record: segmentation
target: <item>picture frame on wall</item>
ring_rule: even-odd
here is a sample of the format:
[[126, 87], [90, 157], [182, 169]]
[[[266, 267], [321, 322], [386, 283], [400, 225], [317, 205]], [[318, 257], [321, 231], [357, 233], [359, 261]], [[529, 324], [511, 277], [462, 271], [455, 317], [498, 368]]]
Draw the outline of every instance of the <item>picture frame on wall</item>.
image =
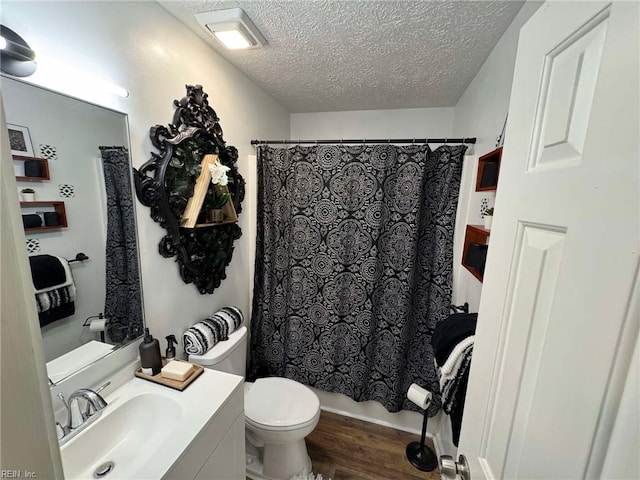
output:
[[28, 127], [7, 123], [9, 137], [12, 155], [34, 157], [34, 153]]

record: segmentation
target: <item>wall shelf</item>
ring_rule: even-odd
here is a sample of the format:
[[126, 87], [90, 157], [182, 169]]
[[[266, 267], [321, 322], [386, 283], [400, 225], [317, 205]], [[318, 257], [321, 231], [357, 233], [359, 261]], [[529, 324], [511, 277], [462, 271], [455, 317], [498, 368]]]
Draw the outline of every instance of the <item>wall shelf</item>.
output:
[[487, 191], [495, 191], [497, 188], [497, 184], [500, 166], [502, 151], [502, 147], [500, 147], [482, 156], [478, 160], [478, 167], [476, 181], [476, 192]]
[[24, 228], [25, 232], [46, 231], [50, 231], [68, 227], [65, 225], [60, 225], [58, 226], [48, 226], [34, 227]]
[[465, 263], [470, 243], [476, 243], [482, 245], [487, 245], [490, 234], [490, 230], [485, 229], [483, 225], [467, 225], [466, 229], [462, 261], [462, 265], [477, 279], [481, 282], [483, 281], [483, 277], [477, 269]]
[[[476, 192], [496, 191], [503, 147], [500, 147], [480, 157], [479, 156], [476, 180]], [[477, 268], [467, 263], [470, 244], [488, 245], [490, 234], [490, 230], [486, 229], [483, 225], [467, 225], [465, 235], [462, 259], [462, 265], [477, 279], [482, 283], [483, 282], [484, 264], [482, 268], [482, 272]]]
[[[195, 185], [192, 197], [189, 199], [180, 223], [181, 227], [186, 229], [201, 228], [216, 226], [232, 223], [237, 223], [238, 219], [233, 203], [233, 199], [231, 197], [221, 209], [223, 213], [223, 221], [212, 223], [214, 222], [197, 223], [197, 220], [201, 213], [202, 207], [210, 187], [211, 177], [211, 173], [209, 169], [209, 165], [219, 164], [218, 155], [212, 154], [206, 154], [201, 163], [201, 171]], [[219, 193], [229, 194], [228, 186], [215, 186]]]
[[66, 213], [65, 205], [63, 201], [35, 201], [31, 202], [20, 202], [20, 208], [53, 207], [53, 210], [58, 214], [59, 225], [53, 226], [48, 226], [44, 225], [39, 227], [34, 227], [24, 228], [25, 232], [42, 231], [47, 231], [65, 228], [68, 227]]
[[13, 155], [13, 160], [22, 161], [20, 162], [34, 161], [40, 163], [42, 171], [42, 175], [38, 176], [16, 176], [16, 181], [24, 181], [35, 182], [46, 181], [50, 180], [50, 173], [49, 169], [48, 160], [44, 158]]
[[[225, 221], [197, 224], [193, 227], [191, 227], [197, 229], [200, 228], [204, 228], [213, 227], [231, 224], [237, 223], [237, 220], [223, 220]], [[180, 227], [182, 228], [189, 229], [189, 227]]]

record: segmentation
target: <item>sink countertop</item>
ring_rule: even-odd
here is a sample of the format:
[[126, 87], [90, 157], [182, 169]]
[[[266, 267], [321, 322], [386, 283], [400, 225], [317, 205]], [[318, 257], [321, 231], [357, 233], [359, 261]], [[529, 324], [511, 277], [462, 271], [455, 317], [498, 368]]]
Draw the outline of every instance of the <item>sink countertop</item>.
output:
[[[151, 456], [131, 478], [141, 478], [157, 479], [162, 478], [187, 449], [206, 425], [220, 410], [227, 400], [239, 388], [243, 388], [243, 377], [207, 369], [186, 389], [181, 392], [135, 377], [104, 398], [108, 405], [96, 423], [108, 422], [110, 414], [123, 404], [135, 397], [150, 394], [168, 397], [179, 403], [182, 408], [178, 427], [172, 429], [170, 436], [156, 447]], [[91, 425], [61, 448], [64, 466], [65, 450], [76, 442], [82, 442], [85, 435], [94, 425]], [[96, 452], [93, 465], [97, 466], [108, 460], [109, 452]], [[149, 452], [144, 450], [146, 445], [139, 445], [146, 457]], [[157, 422], [162, 422], [164, 418], [157, 418]]]

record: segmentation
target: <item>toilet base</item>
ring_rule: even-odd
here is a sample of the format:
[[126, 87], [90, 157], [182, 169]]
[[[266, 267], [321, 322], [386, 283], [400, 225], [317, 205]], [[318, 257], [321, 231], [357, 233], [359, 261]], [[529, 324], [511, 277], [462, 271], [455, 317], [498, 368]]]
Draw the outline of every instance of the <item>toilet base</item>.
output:
[[[282, 445], [272, 444], [266, 446], [266, 449], [261, 447], [256, 447], [247, 440], [246, 443], [246, 477], [253, 480], [287, 480], [304, 470], [311, 471], [311, 460], [307, 453], [304, 439], [300, 441]], [[265, 469], [265, 458], [267, 467], [266, 472]]]

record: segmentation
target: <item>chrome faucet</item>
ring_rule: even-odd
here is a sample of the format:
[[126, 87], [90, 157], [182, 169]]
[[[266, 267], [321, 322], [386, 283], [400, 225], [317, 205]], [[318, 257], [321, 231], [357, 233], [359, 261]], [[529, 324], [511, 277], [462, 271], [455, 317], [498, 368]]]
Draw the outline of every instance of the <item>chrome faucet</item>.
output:
[[[102, 410], [108, 405], [102, 396], [98, 393], [111, 384], [108, 382], [103, 385], [94, 391], [88, 388], [82, 388], [77, 390], [70, 395], [67, 403], [63, 394], [59, 392], [58, 396], [66, 407], [68, 412], [68, 419], [66, 427], [62, 428], [62, 438], [58, 432], [61, 445], [72, 438], [83, 429], [98, 418], [102, 414]], [[80, 408], [80, 399], [86, 400], [86, 407], [83, 413]]]

